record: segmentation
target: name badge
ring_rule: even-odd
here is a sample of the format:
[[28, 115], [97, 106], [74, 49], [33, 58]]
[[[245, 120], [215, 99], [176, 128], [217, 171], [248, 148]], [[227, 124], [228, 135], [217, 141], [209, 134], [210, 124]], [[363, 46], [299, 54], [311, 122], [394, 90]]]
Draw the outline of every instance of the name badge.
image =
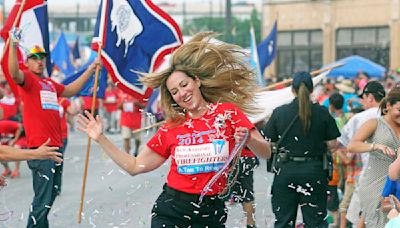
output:
[[52, 110], [59, 111], [59, 106], [57, 100], [57, 95], [56, 93], [51, 91], [41, 90], [40, 93], [40, 97], [42, 109], [47, 110]]
[[126, 112], [133, 112], [134, 110], [134, 106], [133, 102], [127, 102], [123, 103], [123, 111]]
[[175, 149], [175, 154], [174, 158], [177, 165], [178, 173], [183, 174], [197, 174], [202, 173], [217, 172], [223, 166], [229, 155], [229, 143], [224, 140], [215, 140], [211, 143], [209, 143], [198, 145], [191, 145], [177, 146]]

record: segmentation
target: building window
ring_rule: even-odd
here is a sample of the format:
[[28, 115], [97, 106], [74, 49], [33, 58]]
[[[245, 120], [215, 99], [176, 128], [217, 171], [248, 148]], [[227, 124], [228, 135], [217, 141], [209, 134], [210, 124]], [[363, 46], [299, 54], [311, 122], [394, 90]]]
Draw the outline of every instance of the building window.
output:
[[336, 59], [341, 59], [353, 55], [359, 55], [381, 65], [385, 67], [389, 67], [390, 55], [390, 32], [389, 27], [369, 27], [365, 28], [342, 28], [337, 30], [336, 49]]
[[301, 71], [310, 71], [318, 69], [322, 66], [322, 42], [323, 44], [322, 31], [320, 30], [302, 30], [300, 31], [286, 31], [278, 32], [278, 47], [277, 51], [278, 79], [282, 79], [290, 77], [294, 72]]

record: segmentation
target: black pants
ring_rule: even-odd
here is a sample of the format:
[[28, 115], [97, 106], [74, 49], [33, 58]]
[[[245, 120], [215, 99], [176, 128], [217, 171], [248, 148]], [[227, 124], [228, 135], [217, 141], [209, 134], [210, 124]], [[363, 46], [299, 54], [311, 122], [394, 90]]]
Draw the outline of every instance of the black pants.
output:
[[32, 227], [45, 228], [49, 227], [47, 216], [55, 199], [61, 183], [61, 175], [62, 166], [57, 164], [51, 160], [32, 160], [28, 161], [28, 165], [31, 170], [33, 181], [34, 198], [30, 210], [27, 227], [30, 228]]
[[253, 176], [255, 167], [259, 165], [259, 160], [255, 157], [240, 157], [239, 166], [234, 168], [239, 168], [239, 171], [237, 179], [234, 184], [231, 190], [231, 195], [228, 197], [231, 198], [236, 202], [243, 203], [250, 202], [254, 202], [254, 180]]
[[[205, 197], [204, 201], [199, 206], [198, 201], [198, 195], [193, 195], [195, 199], [189, 199], [186, 197], [179, 197], [179, 195], [167, 193], [165, 186], [163, 191], [156, 201], [152, 211], [152, 216], [151, 227], [154, 228], [166, 227], [171, 228], [206, 228], [204, 227], [213, 228], [223, 228], [227, 218], [227, 211], [225, 207], [224, 201], [215, 197], [215, 200], [211, 200], [209, 197]], [[188, 194], [182, 193], [186, 195]]]
[[272, 188], [272, 206], [275, 217], [275, 228], [295, 227], [296, 223], [297, 211], [299, 205], [302, 212], [304, 224], [306, 228], [316, 228], [327, 227], [326, 217], [327, 213], [327, 196], [326, 192], [327, 184], [327, 178], [322, 169], [322, 165], [320, 161], [311, 161], [307, 162], [288, 162], [282, 165], [279, 174], [275, 175]]

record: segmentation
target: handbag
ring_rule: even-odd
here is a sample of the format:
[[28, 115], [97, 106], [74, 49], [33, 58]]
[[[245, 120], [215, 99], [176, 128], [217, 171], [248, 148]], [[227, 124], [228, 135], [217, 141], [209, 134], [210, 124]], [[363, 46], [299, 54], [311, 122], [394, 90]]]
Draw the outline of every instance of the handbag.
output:
[[271, 142], [271, 157], [266, 161], [267, 163], [267, 172], [274, 173], [276, 173], [278, 169], [277, 168], [278, 164], [278, 160], [279, 156], [278, 155], [280, 152], [280, 145], [282, 141], [294, 123], [297, 119], [299, 115], [297, 114], [292, 120], [288, 126], [283, 133], [279, 140], [275, 143]]

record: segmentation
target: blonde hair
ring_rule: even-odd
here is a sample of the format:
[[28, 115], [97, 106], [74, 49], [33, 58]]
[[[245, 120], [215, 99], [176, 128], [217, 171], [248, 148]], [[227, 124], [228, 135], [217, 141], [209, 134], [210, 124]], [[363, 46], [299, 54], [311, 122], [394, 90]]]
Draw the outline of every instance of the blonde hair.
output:
[[176, 104], [167, 88], [166, 83], [169, 76], [174, 72], [179, 71], [184, 73], [193, 79], [199, 78], [201, 83], [200, 90], [202, 95], [206, 101], [211, 103], [224, 102], [234, 103], [242, 111], [249, 114], [256, 113], [258, 109], [255, 107], [253, 102], [256, 89], [256, 85], [254, 79], [255, 75], [244, 58], [246, 55], [238, 46], [221, 42], [210, 42], [217, 34], [210, 32], [203, 32], [197, 34], [188, 42], [179, 47], [172, 55], [169, 68], [157, 73], [141, 74], [144, 76], [139, 80], [145, 85], [154, 88], [160, 87], [161, 99], [161, 106], [164, 111], [167, 118], [175, 123], [184, 120], [184, 111]]

